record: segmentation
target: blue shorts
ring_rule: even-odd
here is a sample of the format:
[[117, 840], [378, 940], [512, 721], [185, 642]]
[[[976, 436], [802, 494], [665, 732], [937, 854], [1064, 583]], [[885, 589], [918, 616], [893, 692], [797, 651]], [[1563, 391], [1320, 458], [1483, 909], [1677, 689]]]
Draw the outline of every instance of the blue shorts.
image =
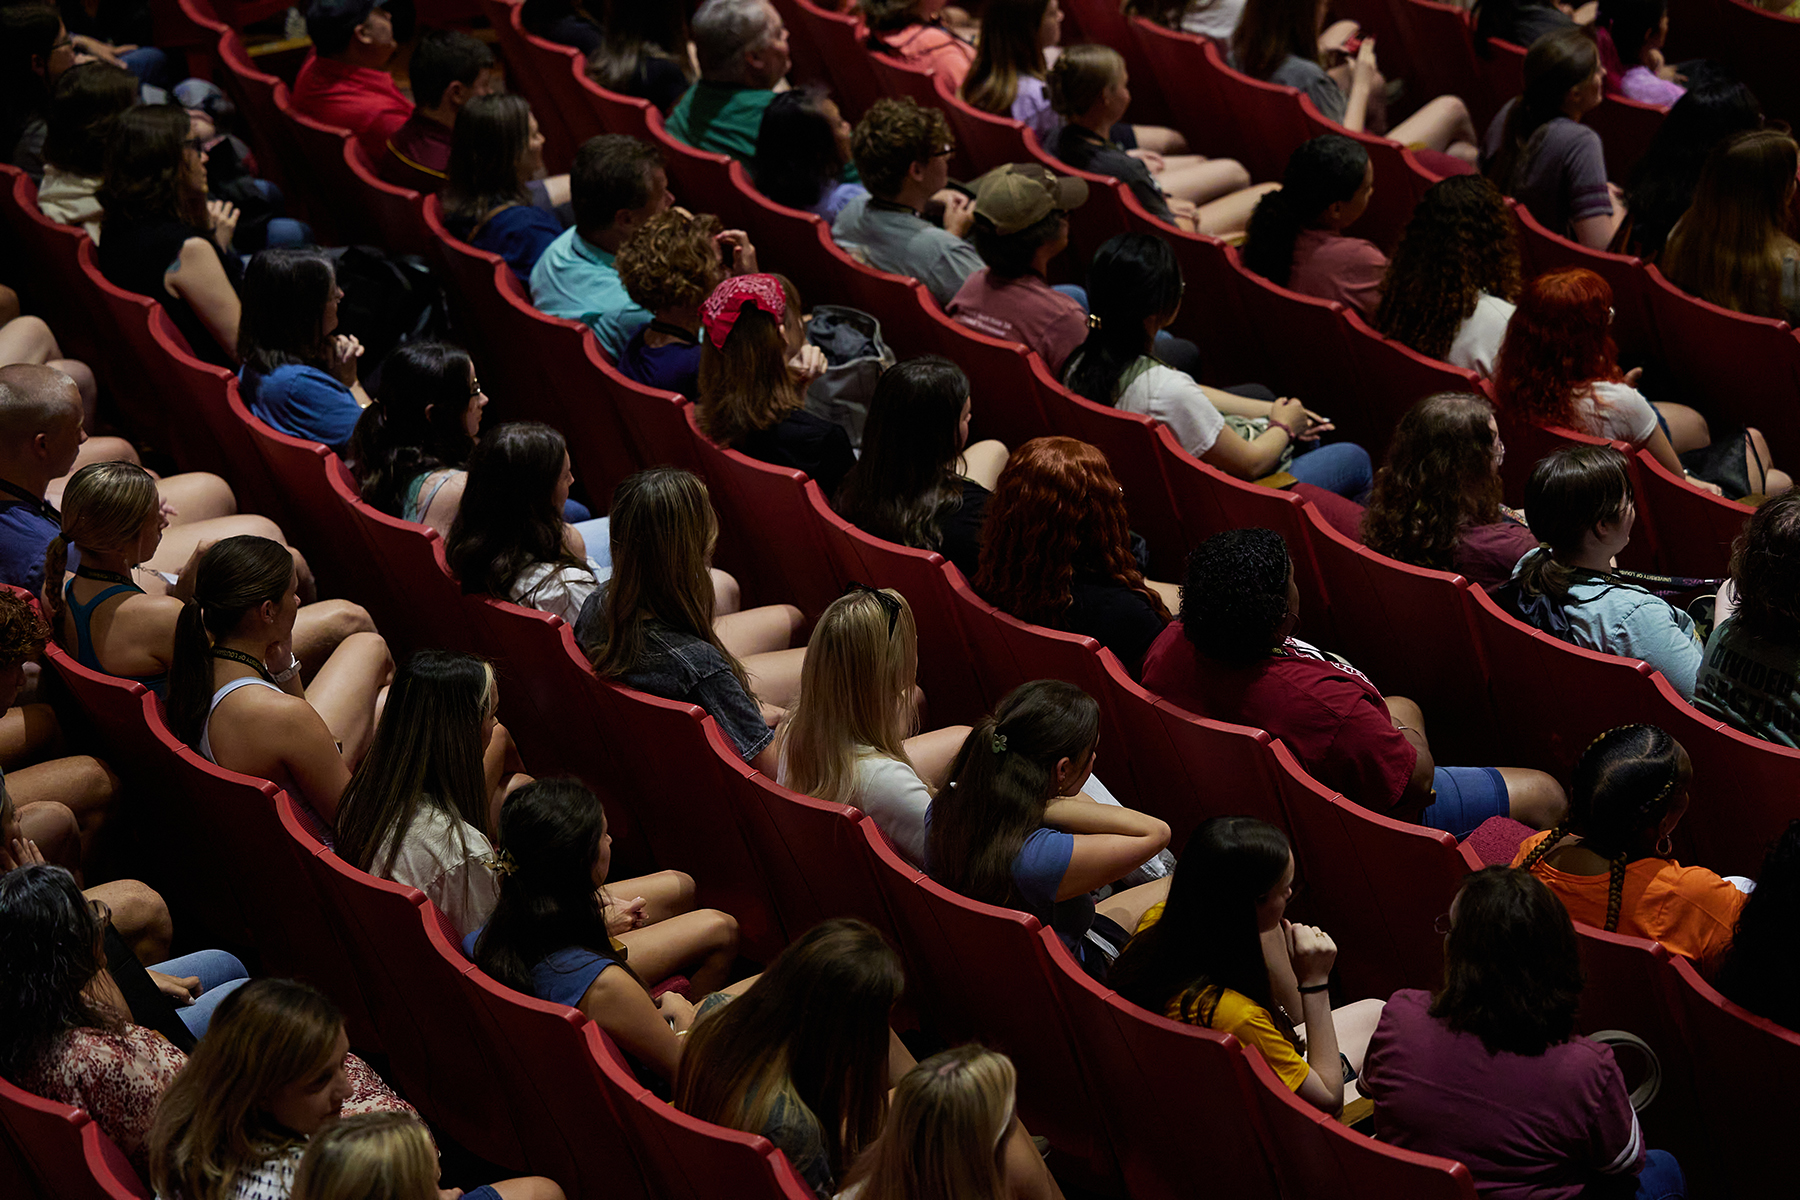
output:
[[1490, 767], [1437, 767], [1434, 771], [1433, 784], [1436, 795], [1434, 803], [1423, 811], [1421, 823], [1431, 828], [1448, 832], [1460, 840], [1492, 816], [1510, 816], [1510, 803], [1505, 783], [1499, 769]]

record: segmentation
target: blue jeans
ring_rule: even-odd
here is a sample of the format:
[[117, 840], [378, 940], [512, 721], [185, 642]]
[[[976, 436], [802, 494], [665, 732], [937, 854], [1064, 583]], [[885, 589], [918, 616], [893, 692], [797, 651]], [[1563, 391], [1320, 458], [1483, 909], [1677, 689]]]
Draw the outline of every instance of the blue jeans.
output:
[[1368, 452], [1354, 443], [1334, 443], [1296, 454], [1287, 470], [1298, 480], [1357, 501], [1369, 491], [1372, 481], [1372, 465]]
[[138, 79], [141, 83], [164, 89], [170, 88], [175, 83], [167, 54], [155, 46], [142, 46], [119, 56], [122, 62]]
[[1681, 1200], [1687, 1195], [1684, 1175], [1675, 1157], [1666, 1151], [1652, 1149], [1647, 1152], [1647, 1160], [1639, 1176], [1634, 1200]]
[[196, 1038], [204, 1037], [213, 1013], [225, 997], [248, 980], [248, 972], [241, 962], [228, 952], [217, 950], [204, 950], [151, 966], [147, 969], [178, 978], [196, 977], [200, 979], [201, 993], [191, 1005], [176, 1009], [183, 1022]]

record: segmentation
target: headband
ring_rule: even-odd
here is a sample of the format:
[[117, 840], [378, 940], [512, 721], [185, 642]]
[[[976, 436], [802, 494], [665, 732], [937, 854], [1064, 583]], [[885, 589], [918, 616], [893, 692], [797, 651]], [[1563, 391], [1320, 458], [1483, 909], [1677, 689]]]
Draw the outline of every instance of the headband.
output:
[[708, 342], [717, 349], [722, 347], [745, 308], [754, 308], [766, 313], [779, 325], [785, 322], [787, 305], [784, 291], [780, 283], [774, 276], [766, 274], [732, 276], [722, 282], [702, 304], [700, 314]]

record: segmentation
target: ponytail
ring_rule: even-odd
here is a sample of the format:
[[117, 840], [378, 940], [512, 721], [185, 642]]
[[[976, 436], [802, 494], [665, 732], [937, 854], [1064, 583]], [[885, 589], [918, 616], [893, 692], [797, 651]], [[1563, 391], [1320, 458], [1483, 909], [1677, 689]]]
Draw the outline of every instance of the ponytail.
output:
[[1577, 571], [1566, 562], [1580, 553], [1588, 533], [1600, 524], [1617, 520], [1634, 496], [1624, 456], [1610, 446], [1575, 445], [1560, 447], [1535, 464], [1525, 489], [1526, 514], [1531, 532], [1543, 544], [1519, 566], [1519, 583], [1523, 597], [1541, 595], [1565, 603]]
[[1124, 372], [1152, 349], [1153, 339], [1145, 324], [1148, 318], [1167, 318], [1180, 306], [1182, 290], [1181, 269], [1172, 249], [1164, 239], [1145, 233], [1127, 233], [1110, 238], [1095, 254], [1086, 280], [1090, 310], [1089, 335], [1071, 359], [1065, 382], [1073, 392], [1099, 405], [1115, 406]]
[[1339, 134], [1326, 134], [1309, 140], [1294, 151], [1287, 164], [1281, 189], [1262, 196], [1252, 216], [1241, 255], [1244, 267], [1280, 286], [1287, 286], [1291, 276], [1296, 242], [1301, 232], [1315, 224], [1330, 205], [1351, 199], [1361, 187], [1369, 165], [1368, 153], [1355, 139]]
[[63, 620], [66, 610], [66, 601], [63, 589], [63, 579], [67, 566], [69, 540], [65, 534], [59, 532], [48, 544], [45, 556], [43, 599], [52, 636], [61, 644]]
[[53, 634], [60, 642], [63, 617], [66, 611], [63, 581], [71, 544], [102, 552], [134, 544], [148, 522], [157, 512], [161, 502], [154, 478], [139, 465], [123, 462], [106, 462], [87, 465], [72, 476], [63, 494], [60, 532], [46, 547], [44, 599]]
[[191, 598], [185, 602], [177, 620], [165, 707], [171, 729], [186, 745], [195, 746], [204, 727], [212, 693], [211, 640], [205, 631], [202, 604], [196, 599]]
[[1599, 62], [1598, 47], [1591, 32], [1576, 26], [1547, 33], [1532, 44], [1523, 67], [1524, 89], [1508, 113], [1499, 150], [1487, 164], [1486, 174], [1507, 196], [1514, 194], [1516, 177], [1529, 162], [1531, 145], [1538, 131], [1562, 113], [1562, 105], [1569, 91], [1591, 78]]
[[212, 645], [233, 633], [249, 612], [266, 602], [280, 603], [292, 584], [295, 568], [290, 550], [276, 541], [251, 535], [239, 535], [220, 541], [207, 550], [196, 568], [193, 594], [178, 618], [166, 706], [171, 729], [186, 745], [197, 746], [206, 725], [214, 689]]

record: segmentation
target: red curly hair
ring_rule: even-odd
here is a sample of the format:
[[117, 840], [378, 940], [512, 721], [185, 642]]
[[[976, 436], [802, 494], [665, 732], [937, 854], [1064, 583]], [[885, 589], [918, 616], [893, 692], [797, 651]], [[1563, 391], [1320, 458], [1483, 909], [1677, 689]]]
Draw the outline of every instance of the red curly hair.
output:
[[1143, 595], [1160, 617], [1168, 619], [1168, 611], [1141, 573], [1131, 552], [1127, 513], [1122, 491], [1103, 453], [1089, 444], [1067, 437], [1042, 437], [1026, 443], [1013, 453], [999, 478], [985, 518], [975, 590], [993, 604], [1021, 620], [1052, 627], [1059, 627], [1072, 602], [1072, 582], [1078, 573], [1120, 583]]
[[1548, 272], [1524, 284], [1492, 377], [1499, 407], [1539, 425], [1583, 429], [1587, 424], [1576, 415], [1574, 397], [1595, 380], [1620, 381], [1616, 346], [1610, 334], [1613, 294], [1609, 284], [1597, 274], [1581, 267]]

